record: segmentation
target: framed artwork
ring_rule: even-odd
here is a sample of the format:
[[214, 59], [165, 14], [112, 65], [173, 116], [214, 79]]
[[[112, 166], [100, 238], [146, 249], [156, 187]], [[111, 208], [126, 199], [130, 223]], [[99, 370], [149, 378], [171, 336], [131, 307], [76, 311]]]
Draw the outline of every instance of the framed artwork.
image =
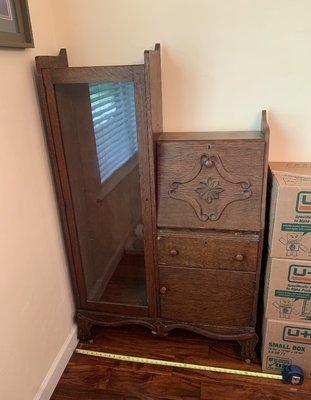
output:
[[31, 25], [27, 0], [0, 0], [0, 47], [17, 47], [21, 48], [34, 47]]

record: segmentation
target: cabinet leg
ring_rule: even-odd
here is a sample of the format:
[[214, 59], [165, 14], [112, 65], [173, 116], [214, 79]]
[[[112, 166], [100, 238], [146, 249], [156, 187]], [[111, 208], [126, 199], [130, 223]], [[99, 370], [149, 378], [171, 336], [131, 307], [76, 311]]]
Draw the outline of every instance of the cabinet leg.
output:
[[254, 334], [251, 338], [241, 341], [239, 341], [239, 343], [241, 347], [241, 355], [245, 362], [250, 363], [253, 359], [257, 358], [256, 357], [255, 349], [258, 342], [258, 337], [256, 333], [254, 333]]
[[81, 314], [77, 314], [78, 335], [78, 339], [84, 342], [91, 343], [93, 342], [91, 331], [92, 325], [93, 324], [86, 319]]

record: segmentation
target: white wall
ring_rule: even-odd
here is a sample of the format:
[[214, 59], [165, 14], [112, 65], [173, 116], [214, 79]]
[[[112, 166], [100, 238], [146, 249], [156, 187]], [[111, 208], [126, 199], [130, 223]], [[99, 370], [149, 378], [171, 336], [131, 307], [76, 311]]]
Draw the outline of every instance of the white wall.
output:
[[162, 43], [164, 120], [165, 130], [182, 131], [250, 129], [259, 128], [260, 109], [267, 107], [272, 130], [270, 160], [310, 160], [311, 152], [311, 81], [310, 77], [311, 65], [311, 0], [90, 0], [53, 0], [58, 46], [67, 47], [71, 64], [76, 66], [83, 65], [123, 64], [141, 62], [144, 49], [149, 48], [156, 42]]
[[0, 115], [0, 241], [0, 400], [32, 400], [37, 392], [58, 352], [70, 333], [73, 325], [73, 307], [67, 269], [48, 160], [33, 74], [34, 59], [35, 55], [57, 53], [51, 9], [48, 1], [29, 0], [36, 48], [29, 50], [8, 50], [0, 49], [0, 74], [1, 78]]

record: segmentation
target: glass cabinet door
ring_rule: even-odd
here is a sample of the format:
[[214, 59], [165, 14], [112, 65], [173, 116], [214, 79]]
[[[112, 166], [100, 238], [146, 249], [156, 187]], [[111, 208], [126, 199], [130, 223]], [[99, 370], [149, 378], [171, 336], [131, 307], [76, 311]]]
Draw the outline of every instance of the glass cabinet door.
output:
[[74, 215], [80, 250], [87, 300], [100, 303], [142, 306], [148, 306], [147, 297], [144, 243], [144, 227], [142, 217], [142, 202], [139, 156], [140, 147], [138, 134], [136, 88], [134, 81], [113, 81], [109, 80], [89, 83], [61, 83], [54, 86], [59, 121], [74, 211]]

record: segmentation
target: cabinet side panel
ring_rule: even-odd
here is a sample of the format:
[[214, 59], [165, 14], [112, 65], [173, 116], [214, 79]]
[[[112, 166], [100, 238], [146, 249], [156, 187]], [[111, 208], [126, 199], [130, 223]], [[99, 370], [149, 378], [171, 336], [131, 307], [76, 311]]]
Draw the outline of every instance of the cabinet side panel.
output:
[[70, 238], [70, 234], [66, 212], [66, 205], [61, 170], [58, 165], [57, 148], [54, 138], [52, 126], [53, 124], [53, 113], [50, 113], [50, 105], [48, 99], [48, 92], [52, 87], [46, 87], [44, 81], [43, 72], [49, 69], [64, 68], [68, 67], [68, 61], [67, 54], [65, 49], [61, 49], [58, 56], [38, 56], [35, 58], [36, 66], [36, 81], [45, 131], [51, 166], [55, 185], [55, 189], [58, 202], [59, 212], [60, 218], [62, 225], [67, 258], [70, 266], [71, 278], [75, 301], [77, 307], [81, 306], [77, 280], [74, 271], [74, 256]]

